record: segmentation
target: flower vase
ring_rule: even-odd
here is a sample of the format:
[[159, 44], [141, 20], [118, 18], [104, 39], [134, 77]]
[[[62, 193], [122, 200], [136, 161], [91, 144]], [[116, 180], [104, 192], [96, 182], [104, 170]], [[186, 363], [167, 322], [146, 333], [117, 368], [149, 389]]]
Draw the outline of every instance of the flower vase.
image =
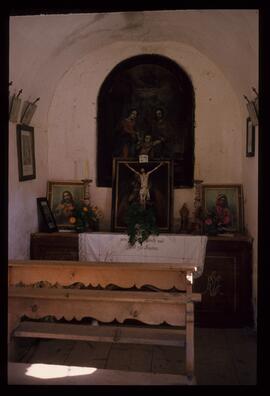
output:
[[216, 227], [212, 226], [205, 226], [205, 233], [210, 236], [216, 236], [218, 233], [218, 229]]
[[85, 231], [85, 227], [82, 225], [78, 225], [75, 227], [75, 231], [78, 233], [86, 232]]
[[90, 219], [88, 222], [88, 224], [86, 228], [87, 231], [89, 232], [98, 231], [99, 229], [99, 221], [95, 221]]

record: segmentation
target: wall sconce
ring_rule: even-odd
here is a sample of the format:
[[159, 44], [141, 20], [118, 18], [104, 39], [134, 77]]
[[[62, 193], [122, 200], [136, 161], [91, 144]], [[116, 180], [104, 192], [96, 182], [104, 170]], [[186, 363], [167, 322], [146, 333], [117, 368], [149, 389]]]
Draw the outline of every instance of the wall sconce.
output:
[[[21, 104], [21, 99], [19, 96], [21, 95], [22, 91], [22, 89], [21, 88], [17, 95], [14, 93], [11, 97], [9, 94], [9, 120], [16, 123], [17, 122]], [[11, 86], [12, 84], [12, 80], [9, 84]]]
[[21, 117], [20, 121], [22, 124], [29, 125], [35, 112], [37, 107], [36, 103], [41, 99], [39, 98], [36, 99], [36, 100], [32, 102], [26, 101], [25, 100], [22, 109]]
[[255, 92], [256, 96], [255, 100], [254, 101], [255, 109], [258, 116], [259, 116], [259, 104], [258, 93], [254, 87], [252, 87], [252, 90]]
[[253, 126], [257, 126], [259, 122], [258, 123], [259, 112], [259, 108], [258, 93], [254, 87], [252, 87], [252, 89], [255, 93], [257, 95], [255, 99], [256, 100], [251, 101], [246, 97], [248, 96], [243, 95], [247, 102], [247, 109]]

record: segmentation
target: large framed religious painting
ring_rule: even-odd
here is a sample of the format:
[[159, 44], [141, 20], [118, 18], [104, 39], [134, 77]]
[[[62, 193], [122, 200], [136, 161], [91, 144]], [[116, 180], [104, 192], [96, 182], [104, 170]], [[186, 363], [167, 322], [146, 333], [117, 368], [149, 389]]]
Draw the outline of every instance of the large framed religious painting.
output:
[[131, 204], [136, 203], [145, 208], [153, 208], [156, 220], [156, 224], [160, 232], [169, 232], [171, 229], [172, 203], [173, 164], [171, 160], [153, 160], [146, 163], [141, 163], [135, 160], [128, 160], [117, 158], [114, 159], [113, 174], [112, 203], [112, 231], [122, 231], [127, 229], [126, 219], [127, 211]]
[[202, 185], [202, 204], [204, 212], [204, 230], [206, 233], [215, 234], [242, 233], [244, 229], [243, 200], [243, 192], [242, 185], [238, 184], [212, 185]]
[[71, 231], [75, 229], [75, 225], [71, 222], [71, 218], [73, 215], [76, 204], [84, 199], [84, 186], [82, 181], [47, 181], [47, 197], [49, 204], [49, 206], [55, 219], [56, 224], [59, 231], [66, 230]]
[[195, 103], [193, 86], [189, 77], [181, 67], [169, 58], [153, 54], [145, 54], [126, 59], [117, 65], [108, 75], [101, 86], [98, 97], [97, 138], [97, 185], [101, 187], [112, 187], [112, 169], [113, 159], [121, 157], [127, 160], [138, 160], [140, 155], [148, 155], [150, 160], [169, 159], [173, 161], [173, 188], [188, 187], [193, 187], [194, 143], [194, 115]]
[[36, 178], [35, 151], [34, 129], [33, 127], [21, 124], [17, 124], [17, 145], [18, 161], [19, 181], [24, 181], [34, 179]]

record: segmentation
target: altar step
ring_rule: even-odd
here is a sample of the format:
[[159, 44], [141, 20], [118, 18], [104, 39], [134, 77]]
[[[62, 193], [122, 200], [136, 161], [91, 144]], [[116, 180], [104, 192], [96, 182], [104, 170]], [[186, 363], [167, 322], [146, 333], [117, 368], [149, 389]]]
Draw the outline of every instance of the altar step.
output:
[[185, 329], [179, 329], [171, 328], [166, 329], [162, 328], [135, 327], [121, 326], [99, 325], [98, 326], [77, 324], [50, 323], [42, 322], [22, 321], [14, 331], [13, 337], [20, 337], [54, 339], [100, 342], [117, 343], [146, 344], [155, 345], [178, 346], [185, 347]]
[[103, 369], [99, 369], [92, 367], [84, 367], [60, 365], [20, 363], [8, 363], [8, 384], [25, 385], [194, 385], [195, 381], [193, 377], [192, 381], [183, 375], [151, 373]]

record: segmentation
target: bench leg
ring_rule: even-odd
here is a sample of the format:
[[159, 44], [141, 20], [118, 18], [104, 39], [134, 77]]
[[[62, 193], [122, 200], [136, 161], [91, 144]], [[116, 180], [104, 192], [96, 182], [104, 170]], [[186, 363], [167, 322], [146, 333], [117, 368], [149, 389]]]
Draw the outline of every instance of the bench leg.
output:
[[188, 378], [192, 380], [192, 379], [194, 375], [194, 303], [190, 302], [186, 304], [186, 371]]
[[15, 314], [8, 313], [8, 341], [7, 339], [8, 345], [8, 361], [12, 361], [15, 359], [16, 353], [15, 342], [13, 336], [13, 332], [20, 322], [20, 316]]

